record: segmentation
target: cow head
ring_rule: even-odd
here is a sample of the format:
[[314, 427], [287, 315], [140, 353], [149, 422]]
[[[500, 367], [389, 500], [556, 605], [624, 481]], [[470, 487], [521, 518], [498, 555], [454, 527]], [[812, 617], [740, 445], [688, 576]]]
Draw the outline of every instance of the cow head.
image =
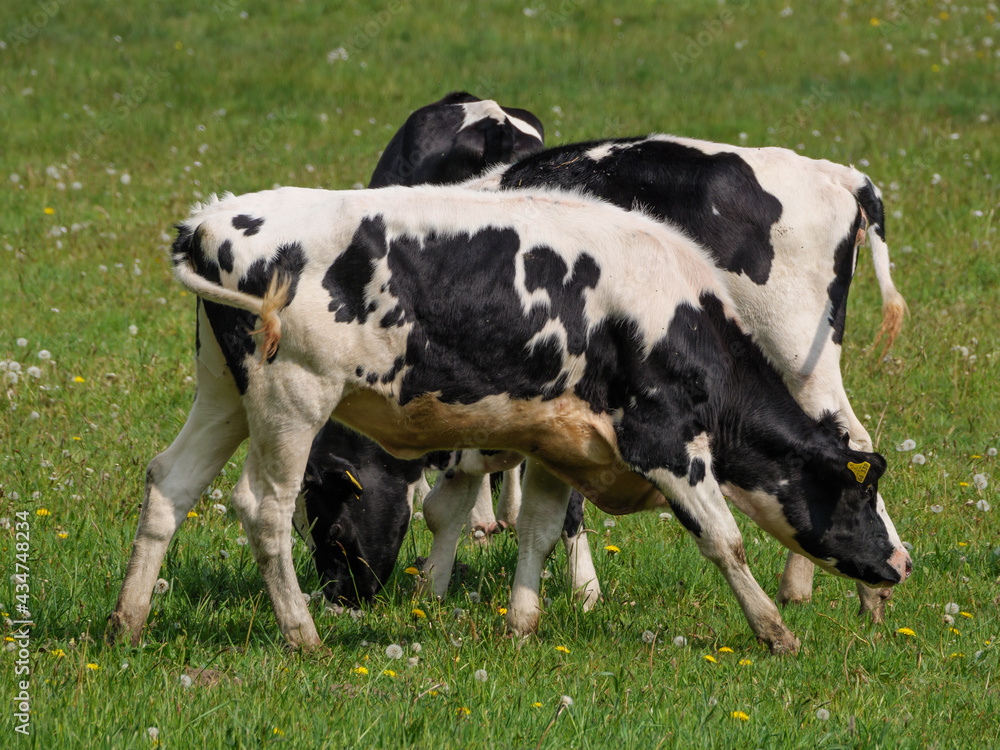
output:
[[847, 434], [839, 437], [829, 435], [832, 417], [822, 422], [821, 438], [814, 444], [777, 462], [766, 462], [772, 476], [742, 482], [742, 488], [731, 483], [723, 487], [734, 503], [766, 531], [790, 549], [805, 556], [830, 573], [855, 579], [873, 587], [891, 586], [903, 582], [912, 570], [912, 560], [902, 544], [879, 496], [878, 482], [888, 466], [882, 455], [850, 449]]

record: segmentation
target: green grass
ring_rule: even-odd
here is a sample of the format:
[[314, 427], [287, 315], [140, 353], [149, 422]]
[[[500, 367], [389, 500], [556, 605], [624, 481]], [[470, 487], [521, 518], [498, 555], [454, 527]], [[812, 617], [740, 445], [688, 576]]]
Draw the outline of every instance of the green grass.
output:
[[[996, 747], [1000, 741], [997, 691], [1000, 471], [986, 449], [1000, 446], [1000, 256], [998, 245], [1000, 30], [996, 6], [925, 3], [803, 4], [782, 17], [782, 3], [553, 2], [527, 17], [524, 3], [452, 3], [438, 11], [408, 0], [379, 3], [196, 3], [9, 2], [0, 13], [0, 357], [23, 365], [18, 384], [6, 382], [0, 417], [0, 516], [30, 518], [31, 738], [14, 735], [15, 652], [0, 652], [0, 746], [153, 748], [147, 727], [159, 728], [159, 747], [804, 747]], [[651, 516], [624, 517], [606, 531], [602, 514], [588, 510], [606, 601], [584, 615], [566, 598], [561, 551], [553, 557], [544, 594], [553, 598], [537, 637], [518, 644], [505, 635], [502, 616], [517, 552], [513, 538], [459, 550], [468, 574], [443, 603], [411, 603], [405, 566], [430, 547], [426, 528], [416, 523], [383, 598], [358, 620], [314, 610], [329, 656], [288, 654], [235, 517], [215, 513], [207, 496], [173, 543], [161, 574], [172, 588], [156, 598], [142, 648], [106, 647], [103, 639], [136, 525], [146, 463], [174, 439], [192, 401], [194, 300], [172, 282], [165, 254], [170, 228], [194, 201], [216, 191], [246, 192], [284, 183], [344, 189], [366, 181], [382, 147], [410, 111], [461, 87], [538, 113], [552, 142], [660, 131], [753, 145], [785, 145], [813, 157], [860, 165], [884, 189], [895, 278], [912, 311], [889, 362], [866, 350], [879, 324], [879, 292], [865, 251], [851, 293], [843, 371], [853, 402], [891, 464], [881, 486], [902, 537], [914, 545], [915, 573], [890, 602], [886, 624], [873, 626], [855, 617], [857, 601], [850, 583], [819, 575], [813, 604], [783, 612], [804, 646], [796, 658], [772, 658], [753, 639], [731, 593], [676, 523]], [[774, 593], [785, 553], [757, 529], [743, 523], [751, 566], [767, 592]], [[14, 615], [16, 537], [0, 531], [0, 610]], [[302, 589], [319, 587], [305, 548], [295, 546]], [[909, 437], [928, 460], [923, 466], [893, 448]], [[965, 611], [951, 632], [941, 619], [948, 601]], [[238, 456], [213, 486], [227, 493], [237, 475]], [[391, 642], [408, 651], [400, 662], [384, 655]], [[416, 667], [407, 664], [414, 641], [423, 644]], [[978, 471], [990, 477], [985, 491], [971, 485]], [[179, 677], [210, 669], [186, 689]], [[349, 59], [326, 59], [341, 46]]]

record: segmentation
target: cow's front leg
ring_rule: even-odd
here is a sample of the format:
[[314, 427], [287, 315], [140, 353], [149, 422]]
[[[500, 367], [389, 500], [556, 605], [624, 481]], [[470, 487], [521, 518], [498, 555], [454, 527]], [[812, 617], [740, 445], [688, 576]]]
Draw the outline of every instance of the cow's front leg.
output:
[[[774, 654], [797, 653], [800, 643], [783, 622], [777, 607], [761, 588], [748, 568], [742, 536], [717, 483], [709, 468], [702, 480], [692, 485], [687, 477], [679, 477], [664, 468], [649, 472], [647, 476], [670, 501], [676, 517], [694, 537], [701, 553], [718, 567], [729, 584], [757, 638], [767, 644]], [[705, 464], [710, 467], [710, 457], [706, 456]]]
[[456, 469], [449, 469], [439, 475], [434, 487], [424, 500], [423, 509], [425, 521], [433, 536], [432, 548], [423, 567], [428, 582], [418, 585], [417, 595], [422, 596], [429, 592], [435, 597], [443, 597], [447, 590], [463, 526], [468, 515], [476, 503], [484, 482], [488, 493], [489, 489], [488, 477], [481, 474], [468, 474]]
[[497, 505], [497, 514], [500, 524], [510, 528], [515, 527], [520, 511], [522, 502], [521, 471], [520, 464], [504, 472], [502, 487]]
[[529, 460], [525, 471], [522, 506], [517, 525], [518, 537], [518, 563], [512, 587], [507, 619], [509, 629], [516, 635], [526, 635], [536, 630], [540, 619], [539, 592], [541, 574], [546, 560], [560, 537], [570, 496], [570, 487], [550, 473], [535, 461]]
[[568, 582], [575, 598], [582, 603], [582, 607], [585, 612], [590, 610], [599, 602], [601, 590], [593, 560], [587, 532], [584, 527], [584, 497], [579, 491], [573, 490], [568, 504], [562, 532], [567, 558], [567, 572]]

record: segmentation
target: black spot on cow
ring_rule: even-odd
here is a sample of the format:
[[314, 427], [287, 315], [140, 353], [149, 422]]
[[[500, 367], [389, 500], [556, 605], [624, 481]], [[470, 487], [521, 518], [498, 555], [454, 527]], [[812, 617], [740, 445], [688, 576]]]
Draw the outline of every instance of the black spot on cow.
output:
[[[667, 141], [638, 138], [626, 138], [575, 144], [549, 149], [523, 159], [506, 170], [501, 179], [501, 186], [507, 188], [543, 187], [552, 186], [586, 191], [626, 209], [640, 207], [658, 219], [670, 222], [682, 228], [710, 251], [719, 267], [734, 273], [743, 273], [755, 283], [763, 286], [769, 277], [775, 253], [770, 239], [771, 228], [781, 217], [783, 207], [777, 198], [763, 189], [749, 164], [733, 152], [707, 154], [698, 149]], [[588, 150], [607, 144], [614, 145], [610, 154], [597, 161], [585, 155]]]
[[693, 486], [703, 481], [706, 474], [706, 467], [704, 461], [698, 457], [691, 460], [688, 471], [688, 480], [690, 485]]
[[376, 262], [385, 256], [387, 250], [385, 225], [381, 216], [362, 220], [349, 245], [330, 266], [324, 276], [322, 284], [330, 296], [329, 311], [335, 313], [336, 322], [365, 322], [372, 309], [366, 302], [366, 290], [373, 277]]
[[400, 356], [395, 359], [392, 367], [381, 376], [381, 382], [384, 384], [392, 382], [396, 375], [405, 366], [405, 359]]
[[569, 537], [575, 537], [580, 531], [583, 526], [584, 516], [584, 497], [578, 490], [573, 489], [571, 493], [564, 522], [562, 533]]
[[219, 247], [217, 252], [218, 262], [221, 268], [229, 274], [233, 271], [234, 258], [231, 241], [227, 239], [222, 242]]
[[256, 219], [244, 214], [233, 217], [232, 222], [232, 226], [237, 229], [243, 230], [243, 236], [252, 236], [258, 233], [264, 222], [263, 218]]
[[860, 211], [851, 226], [848, 233], [837, 246], [834, 257], [834, 277], [828, 288], [828, 296], [831, 304], [828, 320], [833, 329], [832, 340], [835, 344], [841, 345], [846, 325], [847, 303], [849, 291], [855, 269], [855, 246], [857, 235], [863, 220]]
[[702, 528], [699, 522], [689, 513], [685, 507], [671, 498], [667, 498], [670, 506], [681, 525], [696, 537], [700, 537]]
[[586, 344], [586, 327], [582, 324], [585, 299], [582, 290], [596, 287], [600, 277], [600, 270], [594, 258], [586, 253], [581, 254], [575, 263], [571, 277], [564, 282], [568, 269], [564, 260], [551, 249], [546, 247], [535, 247], [523, 255], [526, 289], [530, 292], [540, 289], [546, 290], [550, 298], [550, 318], [566, 321], [567, 349], [570, 354], [577, 355], [582, 353]]
[[355, 373], [356, 377], [361, 378], [364, 374], [364, 368], [360, 365], [356, 367]]

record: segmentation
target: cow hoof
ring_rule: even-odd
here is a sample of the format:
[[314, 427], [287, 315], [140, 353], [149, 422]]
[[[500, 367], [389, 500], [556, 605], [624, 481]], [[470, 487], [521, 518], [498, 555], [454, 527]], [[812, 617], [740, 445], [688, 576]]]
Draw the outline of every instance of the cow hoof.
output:
[[126, 616], [116, 610], [108, 618], [108, 627], [104, 638], [109, 645], [114, 645], [127, 643], [132, 646], [138, 646], [141, 639], [141, 627], [133, 629]]
[[884, 621], [886, 603], [892, 596], [892, 589], [869, 589], [860, 585], [858, 589], [860, 604], [859, 617], [863, 617], [867, 613], [872, 623], [880, 623]]
[[783, 592], [779, 592], [777, 599], [778, 604], [782, 606], [790, 605], [802, 605], [811, 603], [811, 594], [804, 595], [784, 594]]
[[790, 631], [786, 631], [786, 633], [770, 642], [770, 651], [772, 655], [780, 656], [785, 655], [796, 655], [800, 649], [801, 643]]

